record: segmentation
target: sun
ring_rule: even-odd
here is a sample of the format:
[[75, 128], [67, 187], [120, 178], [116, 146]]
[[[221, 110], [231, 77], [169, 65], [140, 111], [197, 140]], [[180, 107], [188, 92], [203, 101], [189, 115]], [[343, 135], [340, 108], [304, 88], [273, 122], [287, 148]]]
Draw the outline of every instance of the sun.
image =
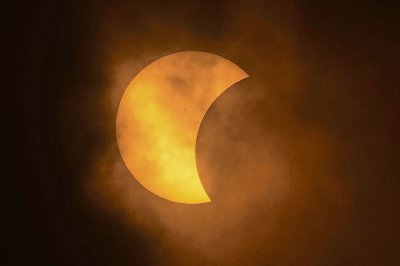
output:
[[205, 52], [187, 51], [172, 54], [161, 58], [148, 65], [136, 75], [126, 89], [119, 106], [116, 122], [116, 136], [121, 155], [127, 167], [136, 179], [148, 190], [165, 199], [176, 202], [191, 204], [210, 202], [210, 199], [203, 187], [197, 172], [195, 156], [195, 149], [198, 130], [202, 120], [209, 107], [222, 92], [237, 82], [249, 76], [245, 72], [232, 62], [219, 56]]

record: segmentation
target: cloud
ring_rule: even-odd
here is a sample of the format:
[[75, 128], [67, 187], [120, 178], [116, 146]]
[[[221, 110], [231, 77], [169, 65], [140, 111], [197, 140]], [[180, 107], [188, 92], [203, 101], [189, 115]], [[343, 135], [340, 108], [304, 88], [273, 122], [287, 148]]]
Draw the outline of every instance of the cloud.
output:
[[[343, 50], [332, 48], [323, 30], [309, 24], [302, 13], [307, 7], [288, 2], [275, 4], [257, 1], [252, 5], [236, 2], [218, 7], [220, 11], [205, 20], [201, 19], [211, 8], [206, 4], [171, 7], [121, 3], [109, 6], [99, 24], [99, 39], [105, 56], [100, 64], [107, 80], [101, 90], [103, 105], [97, 119], [103, 121], [106, 133], [97, 150], [98, 155], [88, 166], [88, 178], [84, 180], [85, 194], [95, 209], [119, 222], [126, 232], [141, 232], [152, 254], [157, 254], [154, 264], [162, 262], [173, 265], [187, 265], [195, 262], [201, 265], [258, 265], [267, 262], [272, 265], [330, 263], [340, 256], [345, 261], [352, 261], [346, 250], [351, 250], [350, 254], [360, 254], [357, 247], [365, 237], [362, 231], [372, 227], [367, 218], [374, 217], [363, 209], [372, 201], [366, 200], [374, 185], [380, 189], [375, 196], [383, 195], [389, 185], [378, 185], [378, 175], [392, 176], [392, 172], [378, 171], [378, 165], [384, 163], [384, 156], [376, 159], [372, 151], [384, 152], [382, 146], [391, 151], [383, 136], [390, 133], [373, 112], [378, 108], [373, 106], [377, 77], [374, 61], [364, 68], [362, 56], [344, 41], [335, 39]], [[197, 140], [197, 159], [200, 175], [213, 200], [212, 204], [192, 205], [176, 204], [157, 197], [143, 188], [131, 175], [121, 159], [116, 142], [114, 121], [120, 97], [132, 78], [147, 64], [164, 55], [185, 50], [202, 50], [222, 56], [236, 63], [249, 74], [250, 78], [235, 85], [218, 98], [208, 111], [202, 123]], [[172, 76], [168, 79], [179, 88], [188, 86], [178, 77]], [[368, 125], [368, 116], [379, 125], [375, 129]], [[388, 105], [387, 110], [379, 109], [379, 114], [389, 114], [392, 106]], [[213, 27], [204, 27], [203, 22], [211, 23]], [[357, 230], [358, 221], [365, 226]]]

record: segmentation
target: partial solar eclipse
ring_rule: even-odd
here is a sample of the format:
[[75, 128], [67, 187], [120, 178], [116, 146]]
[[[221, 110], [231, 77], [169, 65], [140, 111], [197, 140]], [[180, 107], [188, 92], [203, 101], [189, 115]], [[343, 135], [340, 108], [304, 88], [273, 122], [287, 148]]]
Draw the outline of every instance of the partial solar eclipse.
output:
[[248, 77], [244, 71], [229, 60], [210, 53], [195, 51], [186, 51], [168, 55], [154, 61], [139, 72], [130, 83], [123, 94], [119, 107], [116, 120], [116, 133], [119, 149], [124, 162], [131, 173], [146, 189], [165, 199], [176, 202], [190, 204], [205, 203], [211, 201], [204, 189], [197, 171], [195, 153], [197, 135], [202, 119], [211, 105], [219, 95], [234, 84]]

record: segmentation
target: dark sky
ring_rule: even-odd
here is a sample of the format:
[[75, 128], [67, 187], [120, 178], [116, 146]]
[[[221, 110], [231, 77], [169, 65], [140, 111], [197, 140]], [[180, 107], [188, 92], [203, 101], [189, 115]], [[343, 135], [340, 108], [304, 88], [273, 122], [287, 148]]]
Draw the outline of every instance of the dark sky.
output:
[[[42, 265], [333, 265], [395, 265], [400, 263], [399, 168], [400, 82], [400, 24], [397, 7], [393, 4], [368, 1], [333, 1], [184, 1], [16, 1], [5, 12], [6, 117], [3, 129], [9, 133], [5, 140], [7, 161], [3, 177], [3, 205], [0, 265], [22, 265], [38, 263]], [[199, 173], [207, 171], [215, 184], [208, 188], [215, 200], [214, 205], [191, 207], [164, 202], [139, 186], [121, 163], [115, 143], [115, 124], [116, 106], [126, 85], [144, 65], [163, 55], [184, 50], [199, 50], [217, 54], [234, 62], [249, 74], [250, 78], [238, 84], [219, 98], [206, 115], [198, 137]]]

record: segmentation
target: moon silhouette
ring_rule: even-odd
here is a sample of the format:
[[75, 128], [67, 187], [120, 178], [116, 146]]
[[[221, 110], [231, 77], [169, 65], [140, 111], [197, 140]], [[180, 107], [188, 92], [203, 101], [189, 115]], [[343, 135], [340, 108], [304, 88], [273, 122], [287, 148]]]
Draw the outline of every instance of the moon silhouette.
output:
[[204, 189], [197, 171], [195, 153], [197, 134], [202, 120], [209, 107], [221, 93], [239, 81], [249, 77], [244, 71], [232, 62], [222, 57], [210, 53], [195, 51], [184, 51], [165, 56], [154, 61], [139, 72], [130, 83], [123, 94], [119, 107], [116, 120], [116, 134], [119, 149], [124, 162], [131, 173], [146, 189], [165, 199], [176, 202], [190, 204], [205, 203], [211, 201]]

